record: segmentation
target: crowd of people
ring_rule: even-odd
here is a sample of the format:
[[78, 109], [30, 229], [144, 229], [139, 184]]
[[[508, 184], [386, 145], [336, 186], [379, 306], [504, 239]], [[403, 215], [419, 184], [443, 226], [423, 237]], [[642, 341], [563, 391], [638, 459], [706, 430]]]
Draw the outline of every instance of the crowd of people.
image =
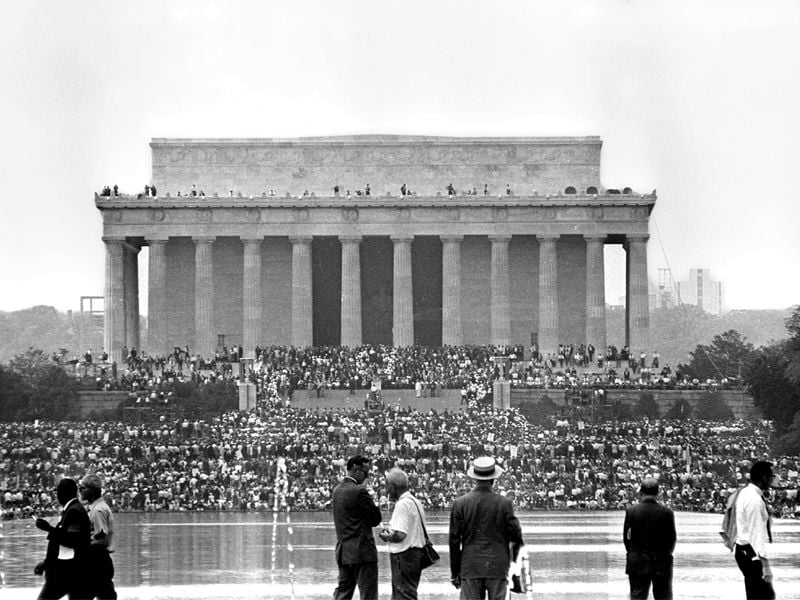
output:
[[[347, 457], [360, 452], [371, 457], [374, 471], [371, 481], [379, 504], [385, 505], [383, 474], [396, 464], [407, 471], [418, 498], [430, 509], [445, 509], [470, 486], [466, 474], [471, 458], [485, 454], [497, 456], [506, 470], [497, 487], [521, 509], [619, 509], [635, 501], [637, 483], [645, 473], [659, 477], [667, 504], [678, 510], [722, 512], [727, 495], [744, 482], [750, 463], [767, 455], [768, 425], [667, 420], [593, 424], [560, 420], [547, 427], [533, 426], [515, 409], [499, 411], [472, 403], [468, 410], [451, 413], [423, 412], [385, 408], [381, 411], [302, 409], [262, 400], [253, 412], [230, 411], [210, 421], [166, 420], [152, 424], [41, 422], [0, 424], [0, 500], [5, 518], [57, 510], [53, 490], [59, 477], [95, 472], [103, 478], [109, 502], [116, 510], [223, 510], [256, 511], [290, 507], [294, 510], [328, 510], [332, 488], [341, 476]], [[798, 462], [796, 456], [777, 459], [775, 467], [783, 485], [772, 501], [777, 515], [792, 516], [797, 512]]]
[[[351, 394], [370, 389], [379, 379], [381, 389], [417, 389], [428, 395], [436, 395], [439, 389], [461, 389], [469, 399], [482, 400], [491, 394], [492, 383], [502, 375], [509, 379], [512, 387], [521, 389], [612, 388], [645, 389], [728, 389], [740, 387], [741, 381], [724, 378], [700, 380], [691, 378], [666, 365], [660, 367], [658, 352], [653, 352], [649, 360], [642, 352], [637, 358], [626, 348], [608, 347], [604, 353], [596, 353], [591, 345], [561, 345], [556, 353], [542, 355], [535, 346], [526, 350], [521, 346], [457, 346], [437, 347], [415, 346], [401, 348], [375, 344], [350, 348], [338, 346], [320, 346], [303, 348], [274, 346], [256, 348], [255, 359], [244, 371], [238, 367], [243, 352], [240, 347], [223, 348], [212, 358], [191, 353], [188, 347], [178, 348], [166, 356], [154, 356], [132, 349], [123, 349], [124, 364], [120, 366], [93, 362], [91, 351], [84, 354], [75, 371], [85, 377], [89, 372], [92, 385], [99, 390], [126, 390], [142, 402], [165, 398], [170, 383], [188, 381], [210, 383], [248, 379], [259, 386], [263, 396], [272, 393], [291, 397], [298, 390], [314, 390], [319, 396], [326, 390], [348, 390]], [[505, 365], [494, 359], [499, 356], [508, 357]]]

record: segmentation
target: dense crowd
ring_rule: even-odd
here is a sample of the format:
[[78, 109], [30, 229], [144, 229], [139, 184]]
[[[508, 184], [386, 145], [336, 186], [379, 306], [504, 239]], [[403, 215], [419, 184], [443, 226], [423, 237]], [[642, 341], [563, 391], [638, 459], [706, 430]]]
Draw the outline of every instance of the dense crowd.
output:
[[[177, 348], [167, 356], [154, 356], [124, 348], [125, 363], [119, 367], [93, 362], [89, 352], [75, 367], [75, 373], [91, 380], [95, 389], [126, 390], [139, 402], [164, 400], [174, 382], [216, 383], [220, 381], [237, 381], [244, 377], [257, 384], [261, 398], [276, 394], [291, 397], [296, 390], [315, 390], [318, 396], [326, 390], [348, 390], [351, 394], [371, 389], [378, 380], [382, 389], [417, 389], [434, 396], [439, 389], [463, 389], [470, 399], [482, 399], [490, 394], [493, 381], [504, 374], [515, 388], [670, 389], [726, 389], [739, 387], [741, 382], [725, 378], [702, 380], [692, 379], [674, 370], [668, 365], [660, 366], [657, 351], [647, 358], [642, 352], [637, 359], [625, 348], [608, 347], [605, 353], [597, 354], [590, 345], [560, 345], [557, 353], [543, 356], [535, 347], [505, 346], [394, 347], [381, 345], [365, 345], [352, 349], [339, 346], [322, 346], [302, 348], [275, 346], [256, 348], [255, 360], [244, 369], [239, 369], [242, 353], [239, 347], [225, 348], [209, 359], [193, 354], [186, 348]], [[493, 359], [499, 356], [508, 357], [504, 367]]]
[[[558, 421], [547, 427], [534, 426], [515, 410], [497, 411], [474, 404], [457, 414], [386, 409], [378, 413], [361, 410], [305, 410], [273, 402], [260, 402], [257, 409], [248, 413], [230, 411], [209, 422], [181, 420], [151, 424], [45, 422], [0, 424], [0, 501], [5, 519], [56, 510], [53, 488], [60, 477], [96, 472], [105, 480], [105, 490], [115, 511], [212, 510], [257, 511], [289, 507], [293, 510], [328, 510], [332, 488], [343, 475], [346, 457], [361, 452], [373, 457], [373, 477], [367, 480], [380, 504], [386, 505], [383, 473], [396, 464], [407, 470], [417, 497], [430, 509], [447, 509], [456, 497], [471, 488], [466, 472], [472, 457], [488, 454], [497, 456], [506, 470], [496, 486], [522, 509], [617, 509], [636, 501], [637, 484], [647, 473], [657, 476], [662, 483], [666, 503], [677, 510], [722, 511], [727, 495], [744, 482], [751, 462], [768, 456], [766, 424], [714, 423], [699, 421], [644, 421], [598, 424]], [[790, 516], [797, 514], [798, 457], [780, 457], [775, 462], [782, 489], [774, 491], [773, 508], [777, 515]]]

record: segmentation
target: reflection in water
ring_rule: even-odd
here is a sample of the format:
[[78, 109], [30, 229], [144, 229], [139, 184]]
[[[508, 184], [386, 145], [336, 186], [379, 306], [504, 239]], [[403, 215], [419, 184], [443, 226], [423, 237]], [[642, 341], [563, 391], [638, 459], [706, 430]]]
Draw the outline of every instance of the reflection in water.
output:
[[[329, 513], [258, 514], [238, 513], [181, 513], [159, 514], [126, 513], [116, 515], [116, 585], [125, 591], [124, 597], [148, 598], [329, 597], [335, 585], [337, 572], [334, 561], [335, 532]], [[521, 513], [520, 518], [529, 553], [536, 597], [571, 598], [625, 598], [627, 591], [621, 535], [624, 512], [579, 513], [552, 513]], [[675, 597], [726, 599], [743, 595], [741, 578], [732, 558], [718, 537], [721, 515], [677, 513], [678, 544], [675, 559]], [[0, 570], [6, 575], [0, 597], [15, 597], [15, 588], [40, 587], [42, 580], [32, 574], [33, 565], [45, 555], [46, 539], [29, 520], [4, 522], [0, 542]], [[800, 573], [795, 558], [800, 550], [800, 521], [777, 521], [775, 527], [774, 559], [777, 589], [787, 591], [800, 587]], [[450, 585], [447, 540], [448, 513], [429, 514], [429, 533], [444, 560], [424, 573], [421, 598], [456, 596]], [[381, 593], [388, 592], [389, 568], [386, 546], [380, 544]], [[21, 597], [31, 597], [31, 590], [18, 590]]]

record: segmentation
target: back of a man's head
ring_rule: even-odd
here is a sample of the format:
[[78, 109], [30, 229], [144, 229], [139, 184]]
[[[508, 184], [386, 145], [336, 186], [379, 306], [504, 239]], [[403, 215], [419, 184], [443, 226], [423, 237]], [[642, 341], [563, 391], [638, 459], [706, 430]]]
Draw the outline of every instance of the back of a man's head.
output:
[[357, 466], [362, 466], [371, 462], [370, 459], [361, 455], [356, 455], [348, 459], [346, 466], [347, 470], [350, 471]]
[[659, 491], [659, 485], [656, 479], [652, 478], [647, 478], [642, 481], [640, 489], [640, 494], [643, 496], [650, 496], [654, 497], [658, 495]]
[[398, 467], [394, 467], [387, 473], [386, 478], [387, 485], [393, 485], [399, 492], [404, 491], [409, 489], [409, 481], [408, 476], [405, 471], [404, 471]]

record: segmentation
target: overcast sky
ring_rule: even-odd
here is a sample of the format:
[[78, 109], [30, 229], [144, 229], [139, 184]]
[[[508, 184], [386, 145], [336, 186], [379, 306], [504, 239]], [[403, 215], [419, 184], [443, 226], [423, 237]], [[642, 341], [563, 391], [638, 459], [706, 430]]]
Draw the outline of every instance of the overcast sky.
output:
[[[0, 38], [0, 180], [4, 192], [0, 222], [0, 310], [15, 310], [41, 304], [77, 310], [80, 295], [103, 295], [104, 261], [100, 215], [93, 204], [93, 192], [116, 182], [122, 191], [138, 192], [149, 179], [151, 137], [277, 137], [377, 133], [487, 136], [598, 135], [603, 138], [602, 184], [658, 192], [648, 251], [651, 281], [668, 264], [676, 280], [687, 280], [689, 268], [706, 267], [723, 286], [729, 308], [784, 308], [800, 302], [800, 198], [796, 197], [800, 172], [800, 2], [519, 1], [318, 1], [67, 2], [27, 0], [0, 4], [4, 33]], [[607, 300], [612, 302], [624, 292], [619, 255], [610, 250]]]

